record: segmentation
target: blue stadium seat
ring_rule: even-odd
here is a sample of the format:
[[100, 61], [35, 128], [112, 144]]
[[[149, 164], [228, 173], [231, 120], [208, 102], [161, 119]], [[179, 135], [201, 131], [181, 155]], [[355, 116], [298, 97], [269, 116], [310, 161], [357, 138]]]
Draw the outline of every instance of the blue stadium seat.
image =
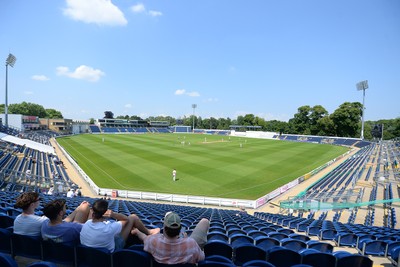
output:
[[274, 238], [270, 237], [266, 237], [264, 238], [260, 238], [255, 240], [255, 245], [261, 248], [265, 251], [267, 251], [271, 248], [276, 246], [280, 246], [280, 241]]
[[308, 264], [315, 267], [335, 267], [336, 265], [336, 258], [330, 253], [326, 253], [322, 252], [312, 249], [306, 249], [300, 252], [300, 253], [302, 257], [302, 263], [304, 264]]
[[12, 232], [7, 229], [0, 228], [0, 252], [8, 254], [11, 254], [11, 240]]
[[307, 248], [307, 245], [305, 241], [288, 238], [286, 238], [281, 240], [281, 246], [292, 250], [298, 252], [303, 249]]
[[75, 246], [62, 243], [57, 243], [51, 240], [44, 240], [42, 241], [43, 253], [43, 260], [53, 262], [58, 264], [75, 266]]
[[0, 252], [0, 266], [5, 267], [18, 267], [18, 265], [17, 263], [10, 255], [3, 253]]
[[336, 267], [350, 267], [348, 266], [355, 267], [372, 267], [373, 265], [373, 261], [366, 256], [356, 254], [352, 254], [348, 252], [343, 251], [333, 252], [333, 256], [335, 256], [337, 260], [336, 263], [337, 261]]
[[42, 241], [41, 237], [34, 237], [23, 235], [21, 235], [13, 233], [11, 237], [12, 249], [12, 255], [13, 257], [17, 256], [21, 256], [29, 258], [38, 259], [42, 259]]
[[152, 265], [152, 258], [150, 254], [146, 252], [142, 251], [126, 249], [122, 249], [122, 250], [115, 251], [112, 256], [113, 262], [113, 266], [124, 267], [131, 267], [134, 262], [135, 267], [136, 266], [145, 267], [151, 267]]
[[206, 256], [216, 255], [220, 255], [225, 257], [229, 259], [232, 259], [233, 251], [233, 249], [231, 245], [226, 242], [217, 240], [213, 240], [207, 242], [204, 247], [204, 252]]
[[40, 261], [38, 262], [34, 262], [27, 265], [26, 267], [58, 267], [57, 264], [53, 263], [54, 262], [44, 261]]
[[301, 262], [301, 255], [298, 253], [289, 249], [281, 247], [273, 247], [267, 251], [267, 261], [273, 264], [277, 267], [290, 267], [296, 264], [300, 264]]
[[246, 262], [253, 260], [265, 260], [266, 258], [266, 253], [263, 249], [256, 246], [252, 244], [242, 244], [235, 247], [234, 248], [234, 253], [233, 251], [234, 257], [234, 262], [237, 266], [241, 266], [242, 265]]
[[112, 266], [112, 255], [107, 249], [101, 248], [95, 248], [89, 247], [82, 245], [77, 245], [76, 248], [76, 255], [78, 267], [90, 267], [94, 266], [99, 267], [107, 267]]
[[251, 260], [253, 261], [249, 261], [243, 264], [242, 267], [275, 267], [275, 265], [264, 260]]

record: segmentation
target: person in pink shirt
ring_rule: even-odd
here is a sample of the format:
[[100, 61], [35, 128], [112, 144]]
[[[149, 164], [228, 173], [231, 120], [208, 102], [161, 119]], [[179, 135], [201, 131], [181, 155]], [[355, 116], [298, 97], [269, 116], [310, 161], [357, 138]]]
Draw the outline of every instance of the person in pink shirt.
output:
[[181, 225], [181, 220], [178, 214], [174, 212], [169, 212], [165, 214], [164, 223], [163, 234], [147, 235], [137, 229], [133, 229], [131, 233], [138, 236], [138, 238], [142, 240], [144, 244], [144, 250], [152, 254], [152, 255], [157, 262], [164, 264], [180, 264], [187, 263], [194, 264], [204, 259], [205, 255], [202, 249], [207, 241], [207, 234], [209, 227], [209, 220], [204, 218], [200, 220], [190, 236], [181, 233], [182, 226]]

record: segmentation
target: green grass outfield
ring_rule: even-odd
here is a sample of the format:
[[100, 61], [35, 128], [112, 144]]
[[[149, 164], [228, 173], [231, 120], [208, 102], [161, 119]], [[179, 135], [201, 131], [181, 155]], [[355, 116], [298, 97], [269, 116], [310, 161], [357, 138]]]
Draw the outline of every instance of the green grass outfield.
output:
[[[337, 146], [237, 137], [210, 135], [184, 134], [152, 134], [104, 135], [87, 134], [60, 138], [56, 139], [63, 146], [92, 180], [100, 187], [105, 188], [202, 196], [245, 199], [254, 200], [322, 165], [332, 159], [346, 152], [347, 148]], [[172, 171], [175, 167], [177, 171], [177, 182], [172, 181]]]

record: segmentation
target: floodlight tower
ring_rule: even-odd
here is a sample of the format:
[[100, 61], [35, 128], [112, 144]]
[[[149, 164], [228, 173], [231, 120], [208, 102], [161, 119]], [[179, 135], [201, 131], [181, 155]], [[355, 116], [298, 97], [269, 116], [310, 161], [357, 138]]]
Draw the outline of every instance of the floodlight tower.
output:
[[364, 81], [362, 81], [356, 84], [357, 90], [360, 91], [362, 90], [363, 91], [363, 95], [362, 112], [362, 121], [361, 136], [361, 140], [364, 140], [364, 120], [365, 106], [364, 101], [365, 103], [365, 90], [368, 89], [368, 81], [366, 80]]
[[13, 67], [16, 61], [16, 57], [12, 54], [10, 53], [7, 58], [6, 61], [6, 71], [5, 88], [5, 126], [8, 127], [8, 66], [9, 66]]
[[193, 112], [193, 128], [192, 129], [194, 134], [195, 124], [195, 109], [197, 108], [197, 104], [192, 104]]

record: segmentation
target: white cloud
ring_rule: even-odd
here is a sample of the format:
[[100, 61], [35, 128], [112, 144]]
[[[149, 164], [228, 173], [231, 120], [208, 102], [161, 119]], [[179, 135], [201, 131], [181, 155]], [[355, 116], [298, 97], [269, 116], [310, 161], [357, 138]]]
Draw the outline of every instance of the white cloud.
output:
[[97, 82], [101, 77], [105, 75], [106, 74], [102, 71], [98, 69], [94, 69], [91, 67], [85, 65], [81, 65], [74, 70], [76, 71], [71, 72], [68, 67], [61, 66], [56, 69], [57, 71], [57, 75], [62, 76], [66, 76], [71, 78], [78, 79], [86, 80], [92, 82]]
[[66, 0], [67, 8], [64, 9], [64, 15], [74, 20], [81, 21], [88, 23], [94, 23], [99, 25], [122, 26], [126, 25], [128, 23], [121, 10], [110, 1], [112, 0]]
[[208, 102], [218, 102], [218, 98], [209, 98], [205, 101]]
[[181, 95], [185, 94], [185, 89], [179, 89], [175, 91], [175, 95]]
[[186, 90], [184, 89], [179, 89], [175, 91], [175, 95], [187, 95], [191, 97], [198, 97], [201, 95], [198, 92], [194, 91], [190, 92], [186, 92]]
[[138, 4], [131, 6], [130, 10], [131, 9], [133, 13], [144, 13], [150, 16], [155, 17], [164, 15], [162, 13], [162, 12], [154, 10], [149, 10], [147, 13], [146, 8], [143, 3], [138, 3]]
[[132, 108], [132, 104], [127, 104], [123, 107], [128, 108], [130, 108], [128, 109]]
[[32, 95], [35, 94], [31, 91], [24, 91], [24, 94], [28, 95]]
[[131, 7], [131, 10], [135, 13], [142, 13], [146, 11], [145, 6], [141, 3], [139, 3]]
[[163, 12], [158, 11], [151, 10], [148, 12], [150, 16], [155, 17], [164, 15], [161, 13]]
[[46, 81], [50, 80], [47, 76], [43, 75], [34, 75], [30, 77], [34, 80], [41, 81]]

